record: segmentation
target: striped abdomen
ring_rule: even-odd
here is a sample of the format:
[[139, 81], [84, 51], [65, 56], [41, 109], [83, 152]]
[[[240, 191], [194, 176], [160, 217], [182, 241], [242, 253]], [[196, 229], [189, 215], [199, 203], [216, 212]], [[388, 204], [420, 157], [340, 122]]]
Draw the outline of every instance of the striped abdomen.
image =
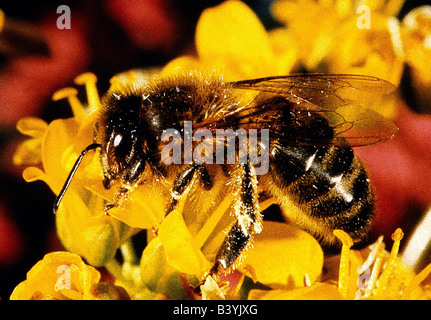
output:
[[[280, 200], [281, 207], [290, 218], [317, 235], [330, 241], [334, 238], [331, 232], [335, 229], [341, 229], [347, 232], [356, 243], [364, 239], [371, 225], [373, 213], [373, 196], [367, 175], [359, 160], [354, 154], [352, 149], [331, 146], [329, 147], [275, 147], [270, 175], [273, 183], [271, 190], [274, 196]], [[292, 204], [299, 208], [302, 213], [292, 212]]]
[[[271, 195], [275, 197], [286, 215], [292, 220], [319, 237], [331, 242], [335, 239], [332, 232], [335, 229], [341, 229], [347, 232], [356, 243], [364, 239], [371, 225], [374, 207], [371, 187], [364, 168], [350, 147], [335, 146], [331, 143], [335, 132], [322, 114], [302, 111], [291, 105], [285, 107], [280, 117], [286, 125], [283, 129], [284, 134], [272, 145], [270, 155], [270, 169], [267, 176], [260, 179]], [[315, 140], [317, 145], [312, 145]]]

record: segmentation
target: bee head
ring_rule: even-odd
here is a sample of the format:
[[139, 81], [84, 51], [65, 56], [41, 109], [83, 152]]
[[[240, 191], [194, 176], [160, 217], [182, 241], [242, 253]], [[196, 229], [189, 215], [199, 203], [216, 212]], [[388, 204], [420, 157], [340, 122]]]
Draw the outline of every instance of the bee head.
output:
[[96, 133], [96, 140], [101, 141], [101, 150], [100, 154], [104, 177], [104, 186], [108, 189], [116, 179], [128, 184], [134, 184], [139, 181], [145, 168], [147, 157], [147, 135], [144, 131], [145, 125], [142, 121], [140, 116], [141, 104], [141, 98], [138, 96], [130, 96], [126, 97], [118, 95], [111, 95], [111, 99], [106, 103], [98, 123], [98, 129]]

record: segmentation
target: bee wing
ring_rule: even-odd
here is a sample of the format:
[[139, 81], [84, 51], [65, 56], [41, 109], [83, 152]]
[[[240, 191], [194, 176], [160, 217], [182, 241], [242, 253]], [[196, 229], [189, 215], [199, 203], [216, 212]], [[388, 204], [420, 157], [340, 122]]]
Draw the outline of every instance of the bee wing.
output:
[[277, 76], [229, 83], [235, 88], [254, 90], [282, 95], [296, 102], [303, 104], [302, 108], [311, 110], [332, 111], [344, 106], [354, 103], [360, 102], [368, 106], [373, 105], [376, 95], [381, 96], [395, 91], [395, 86], [387, 81], [374, 77], [362, 75], [324, 74], [298, 74], [286, 76]]
[[[306, 111], [324, 113], [334, 131], [334, 137], [330, 142], [326, 139], [312, 141], [307, 141], [308, 144], [312, 143], [316, 145], [330, 143], [342, 146], [360, 146], [373, 144], [392, 138], [398, 129], [393, 122], [371, 109], [377, 109], [380, 104], [385, 102], [396, 91], [396, 87], [387, 81], [372, 76], [333, 74], [299, 74], [286, 76], [277, 76], [229, 83], [233, 88], [263, 92], [276, 97], [283, 97], [295, 104], [296, 108]], [[269, 109], [255, 110], [255, 106], [249, 105], [233, 115], [237, 118], [249, 118], [249, 123], [263, 124], [261, 119], [270, 114], [279, 111], [273, 108]], [[271, 133], [277, 134], [277, 121], [268, 117], [267, 123], [272, 127]], [[300, 143], [301, 137], [297, 137]]]

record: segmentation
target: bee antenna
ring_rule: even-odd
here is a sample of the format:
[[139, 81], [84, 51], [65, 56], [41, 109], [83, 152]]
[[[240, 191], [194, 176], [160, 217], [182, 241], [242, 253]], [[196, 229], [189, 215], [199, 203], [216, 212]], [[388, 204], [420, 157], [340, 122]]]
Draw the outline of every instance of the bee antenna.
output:
[[96, 143], [93, 143], [85, 148], [81, 153], [76, 161], [69, 174], [65, 182], [63, 187], [60, 192], [55, 201], [53, 209], [54, 214], [56, 213], [59, 207], [61, 201], [71, 182], [84, 156], [88, 151], [101, 147], [101, 145]]

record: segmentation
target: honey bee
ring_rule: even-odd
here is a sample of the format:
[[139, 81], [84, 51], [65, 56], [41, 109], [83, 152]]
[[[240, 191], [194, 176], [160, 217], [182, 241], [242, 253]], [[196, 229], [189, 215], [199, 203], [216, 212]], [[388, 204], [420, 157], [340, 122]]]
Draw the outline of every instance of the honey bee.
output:
[[[106, 210], [122, 205], [138, 186], [149, 185], [155, 181], [163, 181], [169, 185], [170, 193], [159, 201], [165, 202], [165, 217], [176, 208], [181, 200], [193, 191], [198, 202], [214, 202], [217, 195], [211, 192], [216, 182], [224, 184], [233, 199], [232, 212], [234, 219], [217, 253], [210, 273], [226, 272], [235, 267], [256, 233], [262, 229], [262, 216], [259, 204], [260, 197], [272, 198], [289, 220], [324, 241], [331, 243], [336, 241], [332, 230], [341, 229], [348, 233], [356, 244], [365, 239], [372, 223], [375, 209], [373, 194], [367, 172], [351, 147], [375, 144], [391, 138], [398, 129], [393, 123], [368, 107], [379, 103], [393, 92], [395, 87], [388, 82], [378, 78], [360, 75], [308, 74], [269, 77], [235, 82], [225, 82], [220, 78], [203, 76], [197, 73], [172, 78], [155, 80], [146, 84], [128, 84], [121, 88], [111, 88], [102, 99], [102, 105], [95, 128], [94, 142], [81, 153], [54, 205], [55, 212], [84, 155], [90, 150], [99, 148], [105, 188], [117, 187], [113, 202], [106, 206]], [[209, 158], [207, 162], [187, 159], [183, 153], [177, 160], [166, 163], [162, 150], [173, 141], [162, 138], [168, 128], [184, 134], [186, 122], [192, 123], [190, 132], [195, 133], [202, 128], [210, 133], [231, 129], [238, 139], [238, 132], [269, 131], [269, 141], [265, 144], [262, 139], [257, 144], [257, 154], [261, 156], [266, 152], [268, 156], [267, 171], [256, 175], [257, 165], [248, 158], [241, 162], [236, 154], [234, 163], [227, 161], [226, 153], [222, 162]], [[176, 141], [183, 151], [187, 142], [186, 135]], [[197, 147], [200, 139], [192, 139], [192, 147]]]

